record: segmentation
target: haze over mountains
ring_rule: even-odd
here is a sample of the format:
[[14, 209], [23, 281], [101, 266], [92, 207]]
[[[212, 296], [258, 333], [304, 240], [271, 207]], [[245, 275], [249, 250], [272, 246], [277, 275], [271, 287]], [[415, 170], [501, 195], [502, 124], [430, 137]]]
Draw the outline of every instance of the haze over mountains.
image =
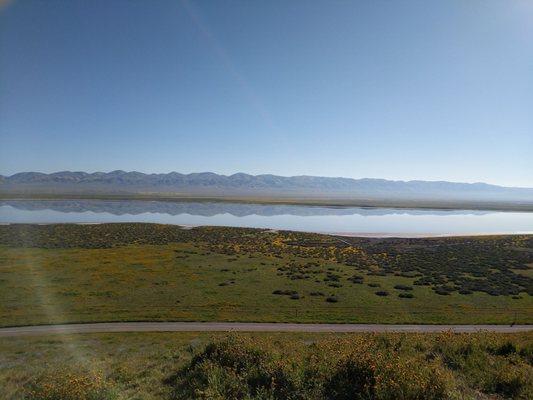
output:
[[250, 175], [243, 173], [226, 176], [210, 172], [185, 174], [175, 172], [160, 174], [149, 174], [117, 170], [108, 173], [102, 172], [91, 173], [66, 171], [47, 174], [38, 172], [23, 172], [8, 176], [0, 176], [0, 194], [80, 194], [145, 194], [232, 197], [246, 196], [278, 198], [309, 198], [394, 200], [468, 201], [533, 203], [533, 188], [521, 188], [505, 187], [481, 183], [459, 183], [443, 181], [394, 181], [382, 179], [361, 179], [303, 176]]

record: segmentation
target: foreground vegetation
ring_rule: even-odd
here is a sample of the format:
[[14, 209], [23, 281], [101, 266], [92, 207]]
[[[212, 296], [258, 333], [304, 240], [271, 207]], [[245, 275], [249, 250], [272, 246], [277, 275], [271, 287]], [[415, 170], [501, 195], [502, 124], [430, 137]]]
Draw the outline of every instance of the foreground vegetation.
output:
[[149, 224], [104, 224], [100, 225], [20, 225], [0, 226], [0, 324], [4, 326], [49, 323], [139, 320], [268, 321], [397, 323], [533, 323], [533, 236], [500, 236], [417, 239], [365, 239], [290, 232], [277, 232], [254, 229], [209, 227], [185, 229], [176, 226]]
[[533, 341], [530, 333], [518, 334], [349, 334], [339, 335], [321, 334], [233, 334], [161, 333], [123, 334], [94, 334], [0, 339], [0, 398], [8, 400], [20, 399], [31, 400], [59, 399], [63, 400], [180, 399], [497, 399], [501, 398], [530, 399], [533, 395]]

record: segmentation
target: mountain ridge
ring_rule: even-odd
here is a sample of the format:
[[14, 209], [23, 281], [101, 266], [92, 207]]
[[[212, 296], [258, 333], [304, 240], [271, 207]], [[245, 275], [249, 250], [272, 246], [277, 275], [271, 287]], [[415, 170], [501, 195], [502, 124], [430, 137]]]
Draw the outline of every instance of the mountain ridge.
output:
[[200, 172], [196, 172], [185, 174], [174, 171], [167, 173], [146, 173], [135, 171], [114, 170], [109, 172], [98, 172], [70, 171], [66, 170], [51, 173], [47, 173], [32, 171], [26, 171], [17, 173], [10, 175], [0, 175], [0, 179], [9, 183], [14, 182], [18, 183], [45, 182], [55, 181], [58, 182], [70, 182], [75, 181], [79, 182], [96, 181], [100, 179], [104, 179], [108, 180], [113, 177], [122, 179], [126, 177], [128, 181], [132, 181], [132, 178], [172, 178], [175, 180], [181, 178], [193, 178], [205, 180], [207, 177], [215, 179], [234, 180], [268, 179], [288, 181], [291, 180], [304, 180], [337, 181], [357, 183], [371, 182], [376, 183], [403, 184], [442, 184], [461, 185], [473, 187], [487, 187], [496, 188], [533, 190], [533, 188], [495, 185], [483, 182], [475, 182], [471, 183], [440, 180], [391, 180], [380, 178], [358, 178], [317, 176], [305, 174], [301, 175], [285, 176], [269, 174], [258, 174], [256, 175], [239, 172], [230, 175], [218, 174], [210, 171]]
[[229, 175], [218, 174], [211, 172], [198, 172], [186, 174], [177, 172], [163, 173], [144, 173], [137, 171], [115, 170], [108, 172], [61, 171], [51, 173], [33, 172], [22, 172], [7, 176], [0, 175], [0, 192], [51, 193], [83, 192], [114, 193], [173, 193], [188, 194], [201, 193], [213, 195], [250, 195], [269, 196], [294, 195], [298, 197], [313, 196], [326, 196], [354, 198], [451, 199], [465, 199], [491, 201], [524, 201], [533, 202], [533, 188], [507, 187], [480, 182], [472, 183], [414, 180], [407, 181], [366, 178], [325, 177], [308, 175], [284, 176], [269, 174], [252, 175], [241, 172]]

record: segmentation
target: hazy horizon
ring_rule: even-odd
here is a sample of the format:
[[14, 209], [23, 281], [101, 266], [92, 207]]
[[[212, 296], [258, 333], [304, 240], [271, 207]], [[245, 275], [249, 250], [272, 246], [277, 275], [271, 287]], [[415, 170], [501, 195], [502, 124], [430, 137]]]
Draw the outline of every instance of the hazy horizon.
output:
[[504, 1], [389, 2], [371, 1], [335, 2], [224, 2], [172, 1], [144, 2], [75, 0], [67, 2], [11, 1], [0, 8], [0, 174], [7, 176], [24, 171], [112, 171], [118, 169], [151, 173], [209, 171], [226, 175], [237, 173], [385, 179], [486, 183], [511, 187], [533, 187], [533, 113], [533, 3], [519, 0]]

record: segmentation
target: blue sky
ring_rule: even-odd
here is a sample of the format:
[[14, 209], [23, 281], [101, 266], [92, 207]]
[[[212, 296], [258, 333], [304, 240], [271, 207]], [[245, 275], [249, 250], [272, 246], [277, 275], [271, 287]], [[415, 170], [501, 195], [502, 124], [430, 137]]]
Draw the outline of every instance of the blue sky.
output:
[[273, 173], [283, 175], [308, 175], [466, 181], [533, 187], [533, 2], [527, 0], [371, 1], [140, 1], [15, 0], [0, 9], [0, 175], [31, 170], [47, 172], [62, 170], [106, 171], [117, 169], [159, 172]]

